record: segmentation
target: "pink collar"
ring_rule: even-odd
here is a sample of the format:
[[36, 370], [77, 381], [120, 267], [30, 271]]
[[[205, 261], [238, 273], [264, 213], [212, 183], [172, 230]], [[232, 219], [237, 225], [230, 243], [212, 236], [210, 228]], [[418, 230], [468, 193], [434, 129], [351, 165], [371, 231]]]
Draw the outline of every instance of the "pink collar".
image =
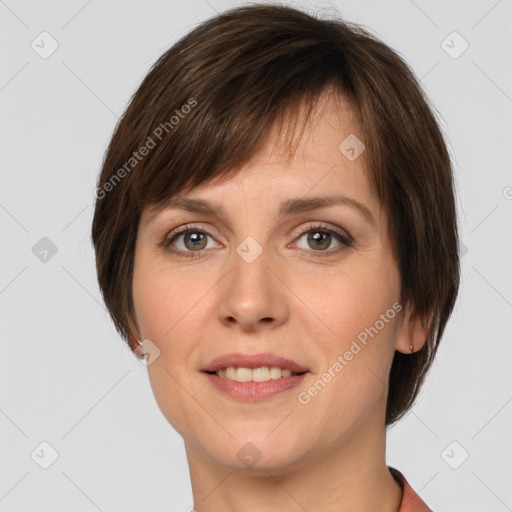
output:
[[403, 491], [403, 495], [399, 511], [397, 512], [432, 512], [431, 510], [412, 488], [407, 481], [401, 472], [393, 467], [387, 466], [391, 474], [400, 485]]

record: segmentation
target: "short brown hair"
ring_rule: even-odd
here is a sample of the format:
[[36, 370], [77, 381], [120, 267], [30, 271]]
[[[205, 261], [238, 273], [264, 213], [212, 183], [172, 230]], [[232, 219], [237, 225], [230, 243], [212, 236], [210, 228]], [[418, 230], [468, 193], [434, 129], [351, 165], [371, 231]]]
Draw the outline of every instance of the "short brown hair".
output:
[[256, 4], [228, 10], [200, 24], [170, 48], [156, 62], [139, 87], [118, 124], [108, 147], [99, 179], [92, 233], [100, 288], [116, 328], [133, 350], [136, 345], [136, 329], [132, 295], [134, 252], [139, 219], [145, 204], [158, 204], [176, 193], [238, 170], [262, 144], [271, 127], [291, 119], [305, 103], [308, 120], [321, 93], [330, 87], [349, 98], [359, 115], [371, 183], [388, 215], [391, 240], [401, 276], [401, 303], [410, 305], [419, 318], [431, 319], [428, 338], [422, 349], [412, 354], [395, 353], [390, 375], [385, 425], [392, 425], [411, 408], [431, 365], [458, 293], [460, 269], [454, 188], [450, 157], [431, 105], [410, 68], [397, 53], [359, 25], [336, 18], [324, 19], [284, 5]]

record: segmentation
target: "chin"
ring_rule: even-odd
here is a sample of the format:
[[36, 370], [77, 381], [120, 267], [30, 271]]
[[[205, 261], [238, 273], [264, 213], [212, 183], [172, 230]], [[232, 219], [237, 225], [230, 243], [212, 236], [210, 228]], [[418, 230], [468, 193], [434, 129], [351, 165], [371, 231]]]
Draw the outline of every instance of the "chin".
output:
[[305, 456], [304, 447], [304, 442], [294, 442], [289, 432], [282, 438], [277, 436], [273, 438], [274, 434], [255, 435], [253, 431], [245, 436], [234, 436], [235, 440], [231, 438], [223, 445], [217, 442], [215, 452], [211, 452], [211, 445], [205, 447], [205, 451], [215, 463], [237, 472], [263, 476], [283, 474], [295, 469], [301, 465], [301, 459]]

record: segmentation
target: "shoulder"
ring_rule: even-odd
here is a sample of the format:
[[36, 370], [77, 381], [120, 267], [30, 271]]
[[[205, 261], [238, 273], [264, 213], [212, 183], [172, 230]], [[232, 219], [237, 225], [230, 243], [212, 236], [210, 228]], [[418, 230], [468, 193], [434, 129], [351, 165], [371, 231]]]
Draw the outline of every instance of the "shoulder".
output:
[[402, 473], [395, 468], [388, 466], [389, 471], [402, 488], [403, 492], [402, 501], [398, 512], [433, 512], [412, 488]]

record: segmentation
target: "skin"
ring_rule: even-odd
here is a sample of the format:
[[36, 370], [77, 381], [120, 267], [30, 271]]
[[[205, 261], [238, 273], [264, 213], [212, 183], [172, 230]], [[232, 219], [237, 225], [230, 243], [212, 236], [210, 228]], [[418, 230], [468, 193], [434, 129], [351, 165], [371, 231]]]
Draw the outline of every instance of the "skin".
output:
[[[275, 511], [398, 512], [403, 492], [386, 467], [385, 455], [385, 413], [388, 377], [395, 349], [408, 354], [411, 343], [417, 351], [426, 341], [427, 329], [405, 307], [374, 336], [323, 389], [306, 404], [299, 403], [298, 394], [309, 389], [350, 347], [354, 339], [400, 301], [400, 275], [389, 241], [386, 214], [370, 186], [364, 155], [350, 162], [337, 147], [350, 134], [362, 135], [353, 109], [347, 100], [324, 93], [291, 162], [287, 160], [277, 141], [274, 129], [261, 149], [235, 175], [196, 187], [185, 196], [223, 203], [227, 214], [222, 217], [168, 208], [150, 220], [150, 207], [145, 208], [140, 220], [135, 251], [133, 294], [139, 340], [150, 339], [161, 353], [147, 368], [155, 398], [164, 416], [184, 439], [196, 511]], [[232, 352], [270, 352], [293, 360], [311, 370], [300, 386], [263, 401], [245, 403], [218, 392], [200, 370], [215, 357]], [[358, 200], [370, 210], [375, 222], [371, 223], [355, 208], [338, 205], [278, 218], [278, 206], [286, 199], [339, 194]], [[191, 223], [200, 228], [216, 230], [199, 245], [203, 252], [196, 258], [179, 257], [160, 244], [171, 231]], [[264, 250], [259, 257], [249, 264], [235, 250], [250, 235]], [[249, 442], [256, 446], [261, 458], [252, 466], [245, 465], [236, 454]], [[178, 251], [198, 252], [193, 243], [181, 234], [170, 247]], [[338, 229], [354, 238], [350, 247], [325, 233], [325, 228]], [[311, 223], [323, 223], [308, 234], [323, 233], [327, 238], [319, 250], [307, 233]]]

